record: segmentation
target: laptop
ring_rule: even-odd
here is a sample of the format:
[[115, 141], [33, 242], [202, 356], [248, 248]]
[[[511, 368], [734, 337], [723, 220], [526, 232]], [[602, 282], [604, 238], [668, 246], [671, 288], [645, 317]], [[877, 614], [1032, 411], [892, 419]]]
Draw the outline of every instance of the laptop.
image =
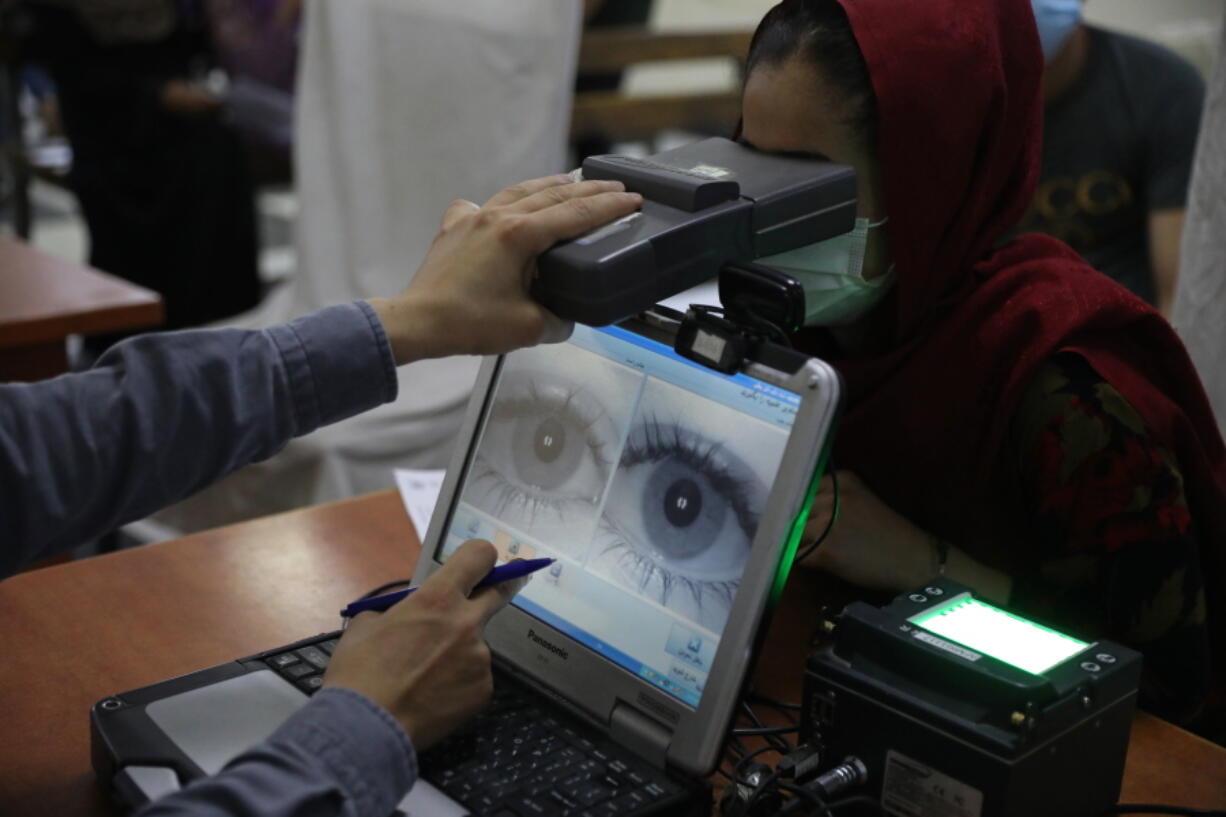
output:
[[[676, 352], [678, 314], [662, 307], [611, 327], [577, 326], [569, 342], [523, 350], [484, 361], [415, 571], [414, 582], [425, 580], [463, 541], [479, 537], [495, 543], [500, 561], [547, 556], [556, 559], [489, 623], [486, 634], [495, 662], [495, 699], [472, 723], [420, 757], [421, 778], [399, 808], [409, 815], [615, 815], [706, 813], [711, 804], [707, 777], [718, 764], [767, 615], [786, 579], [828, 451], [840, 397], [838, 375], [827, 365], [796, 351], [764, 343], [732, 374], [723, 374]], [[338, 631], [99, 701], [90, 712], [94, 767], [100, 783], [125, 804], [139, 805], [211, 773], [271, 732], [319, 687]]]

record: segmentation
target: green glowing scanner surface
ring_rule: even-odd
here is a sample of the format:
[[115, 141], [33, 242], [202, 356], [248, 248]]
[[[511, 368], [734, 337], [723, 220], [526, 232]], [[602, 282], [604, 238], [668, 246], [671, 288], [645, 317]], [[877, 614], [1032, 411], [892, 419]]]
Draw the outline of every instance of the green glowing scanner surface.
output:
[[947, 602], [911, 617], [909, 621], [931, 632], [1025, 671], [1039, 675], [1084, 650], [1089, 644], [982, 602], [965, 593]]

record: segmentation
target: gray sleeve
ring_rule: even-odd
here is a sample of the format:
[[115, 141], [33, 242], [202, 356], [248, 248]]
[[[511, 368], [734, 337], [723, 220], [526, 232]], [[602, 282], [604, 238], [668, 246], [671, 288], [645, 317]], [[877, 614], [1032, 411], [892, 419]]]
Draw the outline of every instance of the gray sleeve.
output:
[[0, 385], [0, 519], [4, 520], [0, 546], [0, 578], [33, 559], [67, 549], [186, 497], [241, 466], [270, 457], [294, 437], [394, 399], [398, 387], [391, 350], [379, 320], [368, 303], [360, 302], [326, 309], [268, 330], [200, 330], [144, 335], [125, 341], [106, 353], [93, 369], [38, 383]]
[[388, 817], [418, 778], [415, 752], [405, 732], [384, 709], [357, 692], [341, 688], [325, 688], [266, 740], [233, 760], [218, 775], [197, 782], [142, 809], [135, 817], [329, 817]]
[[1167, 209], [1181, 209], [1186, 207], [1193, 161], [1204, 103], [1205, 83], [1194, 67], [1172, 54], [1149, 81], [1153, 103], [1146, 116], [1146, 209], [1150, 212]]

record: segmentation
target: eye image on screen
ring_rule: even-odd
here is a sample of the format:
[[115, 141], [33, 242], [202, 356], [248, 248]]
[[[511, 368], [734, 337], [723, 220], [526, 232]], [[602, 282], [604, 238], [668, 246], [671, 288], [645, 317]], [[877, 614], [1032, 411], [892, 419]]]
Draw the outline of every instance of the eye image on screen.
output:
[[717, 632], [721, 631], [735, 596], [764, 505], [786, 442], [786, 433], [717, 404], [699, 399], [683, 390], [649, 378], [623, 449], [594, 539], [590, 565], [594, 571], [692, 621]]
[[465, 500], [499, 520], [530, 534], [540, 543], [581, 561], [590, 542], [598, 510], [612, 471], [642, 376], [571, 345], [558, 345], [520, 351], [508, 356], [464, 493]]

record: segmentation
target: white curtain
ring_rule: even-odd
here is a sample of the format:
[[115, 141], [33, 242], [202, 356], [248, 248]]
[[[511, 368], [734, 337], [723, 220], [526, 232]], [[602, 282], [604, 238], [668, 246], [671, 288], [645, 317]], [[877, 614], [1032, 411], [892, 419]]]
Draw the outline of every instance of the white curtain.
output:
[[[581, 2], [572, 0], [309, 0], [298, 81], [295, 154], [300, 206], [297, 237], [299, 264], [296, 276], [247, 323], [267, 325], [337, 302], [393, 294], [404, 287], [428, 250], [445, 207], [457, 197], [480, 201], [515, 181], [565, 170], [566, 144], [581, 21]], [[478, 359], [452, 359], [418, 363], [400, 370], [400, 398], [394, 403], [296, 441], [273, 460], [248, 468], [156, 518], [181, 533], [295, 507], [392, 487], [392, 467], [445, 467], [477, 369]]]
[[1172, 323], [1185, 343], [1203, 381], [1220, 428], [1226, 433], [1226, 57], [1226, 32], [1224, 28], [1218, 58], [1209, 83], [1208, 94], [1194, 166], [1181, 257], [1181, 266]]

